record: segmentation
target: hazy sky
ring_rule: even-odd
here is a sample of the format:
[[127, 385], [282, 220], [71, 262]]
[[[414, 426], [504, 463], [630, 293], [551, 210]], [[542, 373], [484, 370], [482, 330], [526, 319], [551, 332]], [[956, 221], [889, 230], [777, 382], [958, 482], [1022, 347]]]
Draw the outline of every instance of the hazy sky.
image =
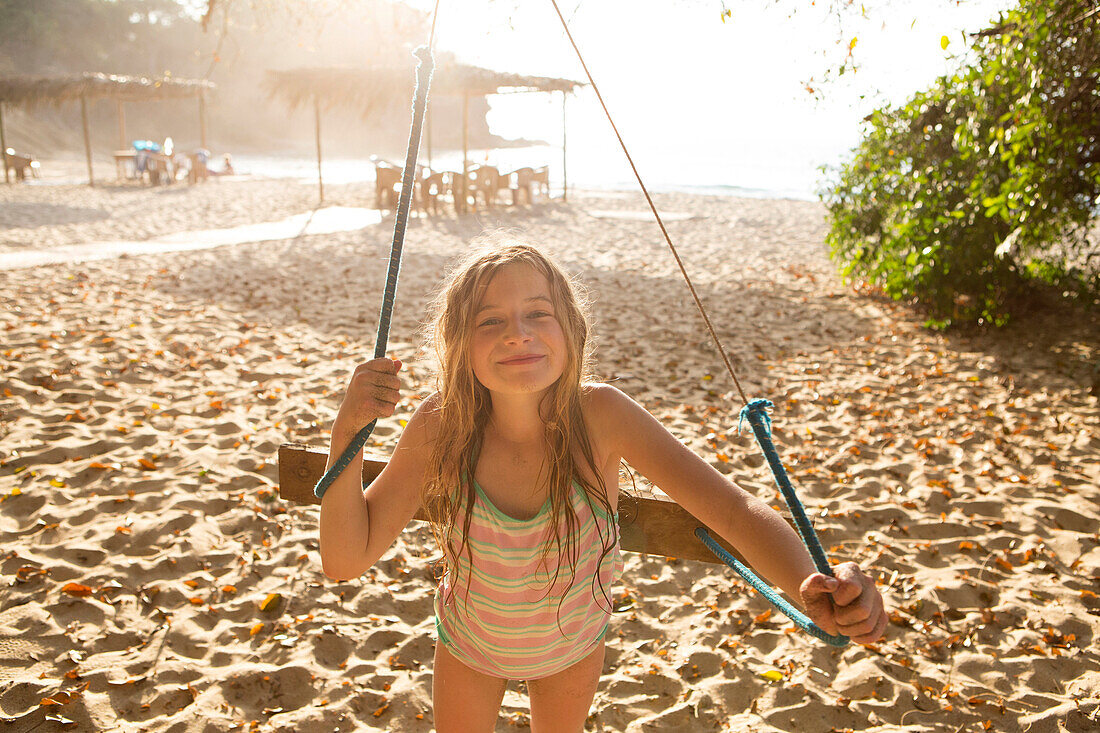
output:
[[[943, 73], [956, 67], [950, 56], [966, 49], [962, 32], [982, 29], [998, 12], [1016, 4], [1003, 0], [881, 2], [862, 13], [858, 1], [838, 19], [819, 2], [813, 5], [797, 0], [743, 2], [706, 0], [558, 0], [572, 31], [636, 161], [648, 163], [660, 183], [698, 182], [772, 186], [785, 176], [805, 178], [818, 164], [835, 162], [859, 140], [859, 121], [885, 99], [899, 103]], [[583, 72], [548, 0], [441, 0], [435, 43], [470, 63], [513, 71], [583, 79]], [[628, 170], [590, 91], [569, 101], [570, 168], [581, 175], [586, 166]], [[536, 95], [492, 98], [491, 127], [500, 135], [561, 141], [561, 102]], [[844, 59], [852, 38], [859, 71], [822, 87], [817, 82]], [[432, 0], [410, 3], [430, 10]], [[805, 90], [812, 78], [818, 96]], [[940, 44], [945, 34], [951, 42], [945, 51]], [[722, 23], [723, 7], [733, 15]]]

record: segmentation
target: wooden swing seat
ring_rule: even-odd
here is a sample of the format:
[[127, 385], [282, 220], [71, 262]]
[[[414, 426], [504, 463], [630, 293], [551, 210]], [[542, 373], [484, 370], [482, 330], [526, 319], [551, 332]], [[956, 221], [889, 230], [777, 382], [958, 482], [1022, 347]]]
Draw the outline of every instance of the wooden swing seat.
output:
[[[625, 551], [713, 563], [722, 563], [693, 533], [702, 523], [672, 500], [649, 491], [633, 490], [628, 493], [620, 487], [618, 508], [620, 532], [620, 548]], [[280, 447], [278, 457], [280, 498], [300, 504], [320, 505], [321, 501], [314, 494], [314, 488], [324, 473], [327, 462], [327, 453], [300, 444], [285, 444]], [[384, 456], [366, 455], [363, 462], [363, 484], [374, 480], [387, 463]], [[742, 562], [748, 562], [722, 539], [715, 537], [722, 546]], [[424, 514], [419, 509], [413, 520], [425, 521]]]

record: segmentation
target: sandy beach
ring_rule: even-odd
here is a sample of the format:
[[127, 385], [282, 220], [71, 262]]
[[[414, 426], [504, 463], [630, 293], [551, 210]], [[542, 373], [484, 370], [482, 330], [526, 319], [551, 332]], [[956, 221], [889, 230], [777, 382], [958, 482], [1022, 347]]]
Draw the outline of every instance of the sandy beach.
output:
[[[414, 524], [372, 571], [353, 582], [333, 582], [320, 571], [317, 510], [278, 499], [276, 450], [287, 441], [323, 448], [351, 369], [371, 357], [393, 220], [359, 230], [213, 248], [0, 271], [0, 711], [4, 731], [431, 731], [433, 544], [426, 526]], [[876, 573], [892, 621], [881, 643], [833, 649], [798, 631], [723, 566], [626, 554], [602, 679], [587, 731], [1097, 731], [1100, 718], [1100, 404], [1088, 391], [1100, 351], [1100, 317], [1065, 306], [1042, 310], [999, 331], [930, 332], [917, 310], [843, 283], [826, 257], [824, 208], [814, 202], [660, 194], [655, 201], [750, 395], [773, 400], [775, 441], [833, 562], [853, 560]], [[562, 202], [412, 220], [408, 231], [389, 352], [404, 361], [404, 401], [373, 435], [373, 453], [388, 454], [409, 414], [432, 387], [417, 328], [446, 268], [483, 229], [503, 227], [548, 248], [589, 287], [597, 331], [596, 374], [640, 401], [683, 441], [729, 477], [777, 506], [782, 503], [752, 437], [736, 430], [740, 401], [640, 192], [581, 191]], [[316, 187], [285, 180], [216, 180], [200, 186], [0, 186], [0, 254], [280, 220], [316, 206]], [[525, 686], [511, 684], [497, 730], [529, 730]], [[370, 206], [371, 184], [326, 186], [326, 205]]]

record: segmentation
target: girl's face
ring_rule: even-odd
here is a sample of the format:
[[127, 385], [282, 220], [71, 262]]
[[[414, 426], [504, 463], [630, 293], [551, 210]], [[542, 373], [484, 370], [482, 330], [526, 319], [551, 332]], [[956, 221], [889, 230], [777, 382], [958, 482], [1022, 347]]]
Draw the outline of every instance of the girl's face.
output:
[[490, 392], [506, 394], [539, 394], [554, 384], [564, 371], [567, 359], [567, 343], [552, 300], [548, 279], [524, 262], [502, 266], [491, 279], [476, 307], [471, 344], [471, 360], [476, 378]]

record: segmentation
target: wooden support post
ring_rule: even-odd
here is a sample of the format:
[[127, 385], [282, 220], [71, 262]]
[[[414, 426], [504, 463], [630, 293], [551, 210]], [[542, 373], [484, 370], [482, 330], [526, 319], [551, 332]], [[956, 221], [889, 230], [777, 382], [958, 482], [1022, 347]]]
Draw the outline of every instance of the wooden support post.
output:
[[81, 98], [81, 108], [83, 132], [86, 154], [86, 159], [89, 179], [88, 186], [94, 186], [94, 182], [92, 160], [90, 134], [87, 105], [87, 97], [82, 95]]
[[126, 129], [124, 103], [121, 99], [117, 99], [117, 113], [119, 129], [119, 151], [123, 150], [127, 148], [126, 137]]
[[[628, 493], [620, 490], [618, 505], [621, 550], [715, 563], [721, 562], [694, 534], [695, 528], [706, 525], [670, 499], [648, 492]], [[314, 496], [313, 489], [324, 473], [327, 461], [327, 452], [293, 444], [283, 444], [278, 451], [279, 498], [304, 505], [318, 505], [322, 502]], [[379, 474], [386, 464], [384, 458], [367, 454], [363, 463], [363, 483], [368, 484]], [[728, 551], [744, 563], [744, 558], [713, 531], [712, 536]], [[418, 510], [414, 520], [426, 520], [422, 510]]]
[[568, 180], [567, 177], [567, 160], [566, 109], [567, 91], [562, 89], [562, 118], [563, 122], [562, 147], [562, 163], [563, 185], [562, 200], [567, 201]]
[[426, 135], [427, 141], [427, 165], [430, 170], [432, 167], [432, 142], [431, 119], [431, 105], [429, 100], [426, 107], [425, 114]]
[[324, 204], [324, 198], [322, 172], [321, 122], [319, 99], [315, 95], [314, 100], [315, 124], [315, 131], [317, 155], [318, 178], [319, 190], [319, 203]]
[[461, 193], [461, 207], [460, 212], [465, 213], [467, 204], [468, 168], [468, 118], [469, 92], [464, 89], [463, 96], [462, 141], [463, 149], [462, 176], [460, 189]]
[[126, 160], [118, 158], [118, 153], [124, 152], [127, 148], [124, 103], [121, 98], [116, 100], [117, 108], [117, 114], [119, 129], [119, 145], [115, 156], [116, 168], [116, 181], [122, 181], [124, 176], [124, 170], [126, 166]]
[[0, 162], [2, 162], [4, 170], [4, 177], [5, 183], [10, 183], [10, 177], [7, 164], [7, 147], [4, 133], [3, 116], [3, 102], [0, 100]]
[[206, 108], [205, 99], [205, 91], [200, 88], [198, 95], [200, 130], [200, 147], [204, 149], [208, 149], [207, 142]]

